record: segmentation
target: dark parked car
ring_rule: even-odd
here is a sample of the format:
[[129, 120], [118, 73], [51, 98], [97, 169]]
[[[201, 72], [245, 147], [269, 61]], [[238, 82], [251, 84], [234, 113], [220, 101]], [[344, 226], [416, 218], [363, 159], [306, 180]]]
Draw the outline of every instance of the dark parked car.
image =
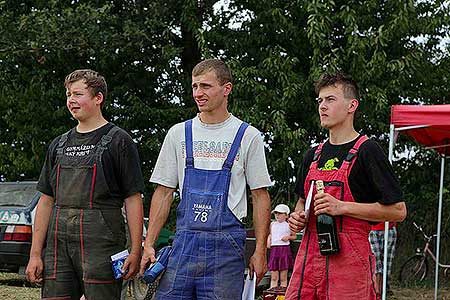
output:
[[0, 269], [15, 272], [19, 271], [23, 272], [29, 260], [29, 253], [31, 246], [33, 224], [36, 207], [40, 194], [36, 190], [36, 182], [5, 182], [0, 184]]

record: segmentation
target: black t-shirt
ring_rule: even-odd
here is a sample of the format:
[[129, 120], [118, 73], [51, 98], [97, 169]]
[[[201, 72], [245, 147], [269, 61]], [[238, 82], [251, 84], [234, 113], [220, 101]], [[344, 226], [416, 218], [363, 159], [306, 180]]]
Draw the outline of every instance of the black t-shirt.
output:
[[[140, 165], [140, 161], [136, 145], [128, 134], [122, 128], [114, 134], [112, 141], [108, 144], [107, 149], [103, 152], [102, 159], [103, 170], [112, 198], [123, 200], [132, 195], [139, 192], [143, 194], [144, 188], [144, 183]], [[74, 127], [70, 133], [67, 141], [64, 146], [64, 150], [63, 155], [67, 155], [73, 157], [79, 156], [80, 157], [96, 151], [97, 145], [103, 136], [115, 125], [109, 123], [91, 132], [85, 133], [78, 133]], [[54, 197], [53, 192], [51, 178], [52, 172], [56, 166], [56, 150], [61, 136], [58, 136], [49, 146], [46, 157], [36, 189], [45, 194]]]
[[[351, 192], [356, 202], [365, 203], [371, 203], [378, 202], [384, 204], [391, 204], [399, 202], [403, 202], [403, 194], [398, 181], [394, 173], [393, 169], [380, 145], [372, 140], [368, 140], [361, 145], [357, 156], [354, 160], [352, 168], [349, 175], [349, 184]], [[318, 164], [318, 168], [324, 170], [330, 170], [339, 168], [346, 157], [349, 151], [354, 145], [358, 138], [342, 145], [332, 145], [328, 140], [324, 143]], [[305, 199], [304, 186], [304, 182], [311, 166], [317, 146], [308, 150], [304, 156], [302, 165], [296, 185], [295, 191], [301, 198]]]

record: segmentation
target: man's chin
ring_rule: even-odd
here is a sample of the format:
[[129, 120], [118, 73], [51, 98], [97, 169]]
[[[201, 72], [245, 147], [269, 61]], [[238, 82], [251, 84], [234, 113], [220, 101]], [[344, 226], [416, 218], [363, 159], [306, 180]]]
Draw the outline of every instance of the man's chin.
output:
[[331, 128], [330, 127], [330, 124], [326, 123], [321, 123], [321, 127], [327, 129]]

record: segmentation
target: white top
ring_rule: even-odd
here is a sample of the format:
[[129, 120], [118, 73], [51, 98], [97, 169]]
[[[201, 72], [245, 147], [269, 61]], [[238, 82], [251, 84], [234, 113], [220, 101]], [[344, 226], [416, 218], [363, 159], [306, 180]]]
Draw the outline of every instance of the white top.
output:
[[271, 223], [271, 246], [275, 246], [288, 245], [290, 244], [290, 241], [282, 241], [281, 238], [285, 236], [290, 236], [291, 233], [289, 228], [289, 224], [285, 221], [281, 222], [276, 221]]
[[[239, 220], [247, 216], [247, 205], [246, 184], [252, 190], [272, 185], [268, 172], [265, 156], [263, 139], [261, 134], [254, 126], [249, 126], [245, 132], [238, 152], [232, 167], [232, 171], [228, 202], [228, 206]], [[206, 124], [201, 122], [197, 116], [192, 120], [194, 167], [199, 169], [220, 170], [227, 156], [242, 121], [231, 115], [228, 119], [218, 124]], [[185, 163], [185, 126], [183, 121], [170, 128], [166, 136], [153, 172], [149, 182], [173, 188], [179, 187], [180, 192], [183, 187]]]

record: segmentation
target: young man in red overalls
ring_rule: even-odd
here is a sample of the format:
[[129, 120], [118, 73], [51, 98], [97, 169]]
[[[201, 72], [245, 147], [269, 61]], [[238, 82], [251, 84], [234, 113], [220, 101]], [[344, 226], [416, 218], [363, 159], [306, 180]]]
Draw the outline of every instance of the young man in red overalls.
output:
[[[347, 75], [340, 73], [331, 75], [325, 73], [316, 84], [316, 92], [318, 96], [318, 108], [321, 126], [329, 130], [329, 139], [305, 154], [296, 190], [299, 196], [297, 205], [289, 220], [291, 231], [298, 232], [305, 228], [301, 246], [297, 255], [293, 272], [286, 295], [286, 300], [375, 300], [375, 292], [373, 283], [374, 261], [368, 238], [371, 222], [390, 221], [402, 221], [406, 216], [406, 208], [398, 182], [386, 157], [377, 143], [358, 133], [353, 126], [354, 116], [359, 104], [359, 94], [357, 84]], [[323, 213], [334, 216], [339, 238], [340, 250], [337, 254], [325, 255], [320, 254], [316, 226], [316, 216]], [[315, 180], [324, 180], [325, 192], [317, 195], [314, 186], [309, 216], [305, 215], [305, 197]]]

